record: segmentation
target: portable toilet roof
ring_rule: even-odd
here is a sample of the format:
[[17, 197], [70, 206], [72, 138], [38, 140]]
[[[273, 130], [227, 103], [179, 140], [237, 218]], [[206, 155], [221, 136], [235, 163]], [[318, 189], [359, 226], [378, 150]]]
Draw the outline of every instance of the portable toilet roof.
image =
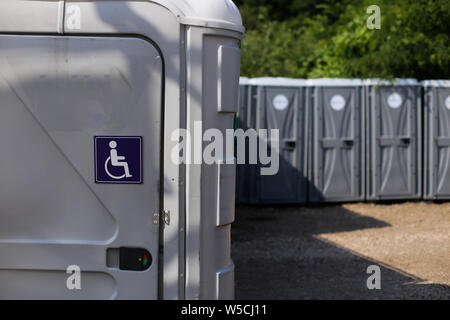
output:
[[450, 87], [450, 80], [425, 80], [420, 83], [425, 87]]
[[249, 80], [249, 84], [257, 86], [270, 86], [291, 87], [298, 87], [305, 86], [307, 82], [303, 79], [284, 78], [282, 77], [261, 77], [259, 78], [253, 78]]
[[245, 77], [240, 77], [239, 82], [240, 85], [248, 85], [250, 82], [249, 78]]
[[[52, 31], [56, 30], [61, 34], [64, 28], [60, 23], [64, 11], [63, 6], [68, 7], [72, 5], [81, 6], [88, 6], [99, 1], [83, 1], [82, 3], [65, 1], [32, 1], [2, 0], [2, 10], [0, 10], [0, 29], [13, 31], [18, 28], [27, 31], [35, 33], [35, 32]], [[165, 8], [174, 14], [180, 24], [203, 27], [224, 29], [244, 33], [245, 29], [242, 24], [242, 20], [240, 15], [239, 10], [232, 0], [148, 0], [147, 3], [151, 3], [159, 5]], [[141, 1], [114, 1], [118, 3], [126, 3], [132, 6]], [[37, 17], [31, 20], [29, 16]], [[29, 21], [24, 25], [25, 19]], [[122, 14], [118, 11], [117, 15]]]
[[376, 78], [372, 79], [365, 79], [364, 81], [364, 85], [369, 86], [418, 86], [421, 84], [415, 79], [410, 78], [406, 79], [403, 79], [397, 78], [393, 80], [379, 79]]
[[181, 24], [201, 26], [216, 28], [229, 29], [243, 33], [244, 29], [239, 11], [235, 4], [230, 0], [153, 0], [149, 2], [157, 3], [167, 8], [177, 16]]
[[330, 78], [320, 78], [316, 79], [308, 79], [307, 81], [307, 85], [310, 86], [331, 87], [338, 87], [357, 86], [362, 86], [364, 85], [363, 80], [359, 79], [350, 79]]

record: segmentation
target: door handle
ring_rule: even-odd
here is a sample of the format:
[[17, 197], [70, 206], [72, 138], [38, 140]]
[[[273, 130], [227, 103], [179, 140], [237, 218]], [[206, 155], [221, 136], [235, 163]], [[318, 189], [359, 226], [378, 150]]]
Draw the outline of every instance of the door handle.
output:
[[292, 150], [296, 148], [296, 144], [297, 144], [296, 140], [286, 140], [285, 139], [284, 144], [285, 149]]
[[354, 140], [348, 139], [347, 140], [343, 140], [343, 144], [345, 148], [353, 148], [354, 144]]
[[109, 268], [112, 268], [127, 271], [144, 271], [150, 268], [153, 259], [151, 254], [147, 249], [142, 248], [119, 247], [121, 248], [108, 248], [106, 258], [107, 262], [106, 263]]
[[400, 141], [400, 146], [403, 147], [408, 147], [410, 145], [411, 141], [411, 139], [409, 138], [401, 138]]

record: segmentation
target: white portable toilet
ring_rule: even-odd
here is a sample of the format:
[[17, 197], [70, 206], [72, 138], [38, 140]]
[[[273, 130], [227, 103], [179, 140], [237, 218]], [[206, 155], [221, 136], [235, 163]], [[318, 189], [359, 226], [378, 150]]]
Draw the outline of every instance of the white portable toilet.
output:
[[[180, 164], [172, 160], [172, 152], [178, 143], [177, 128], [193, 132], [196, 123], [202, 121], [203, 131], [209, 128], [231, 129], [238, 104], [240, 45], [244, 30], [239, 12], [231, 0], [52, 1], [1, 0], [0, 5], [0, 145], [2, 152], [0, 190], [0, 299], [232, 299], [234, 292], [234, 266], [230, 256], [230, 226], [234, 219], [235, 167], [233, 159], [222, 159], [214, 164]], [[193, 139], [185, 153], [190, 157], [198, 146]]]

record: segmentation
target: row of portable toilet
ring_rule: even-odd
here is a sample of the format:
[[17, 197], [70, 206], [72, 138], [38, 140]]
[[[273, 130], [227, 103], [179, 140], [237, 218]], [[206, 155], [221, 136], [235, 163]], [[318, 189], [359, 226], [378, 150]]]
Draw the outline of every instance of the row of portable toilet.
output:
[[254, 79], [240, 78], [240, 104], [238, 115], [237, 127], [244, 129], [278, 129], [280, 138], [280, 162], [278, 174], [270, 176], [260, 175], [259, 165], [237, 165], [237, 187], [236, 202], [241, 203], [269, 203], [342, 202], [372, 200], [436, 199], [450, 199], [450, 80], [434, 80], [419, 82], [413, 79], [398, 79], [392, 82], [382, 80], [332, 79], [314, 79], [310, 80], [275, 78], [260, 78]]

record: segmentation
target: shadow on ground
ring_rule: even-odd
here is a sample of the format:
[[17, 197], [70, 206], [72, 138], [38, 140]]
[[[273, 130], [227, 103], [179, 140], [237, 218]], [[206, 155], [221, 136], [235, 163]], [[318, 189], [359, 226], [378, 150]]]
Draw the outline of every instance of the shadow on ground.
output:
[[[232, 253], [236, 268], [236, 299], [450, 299], [450, 287], [445, 285], [421, 284], [424, 280], [404, 273], [389, 266], [384, 266], [377, 262], [319, 239], [318, 234], [344, 232], [373, 228], [389, 227], [389, 224], [379, 220], [362, 216], [339, 206], [296, 207], [282, 206], [270, 207], [248, 206], [238, 206], [236, 210], [236, 220], [232, 230]], [[366, 284], [369, 275], [366, 273], [367, 267], [375, 264], [381, 266], [381, 290], [368, 290]]]

